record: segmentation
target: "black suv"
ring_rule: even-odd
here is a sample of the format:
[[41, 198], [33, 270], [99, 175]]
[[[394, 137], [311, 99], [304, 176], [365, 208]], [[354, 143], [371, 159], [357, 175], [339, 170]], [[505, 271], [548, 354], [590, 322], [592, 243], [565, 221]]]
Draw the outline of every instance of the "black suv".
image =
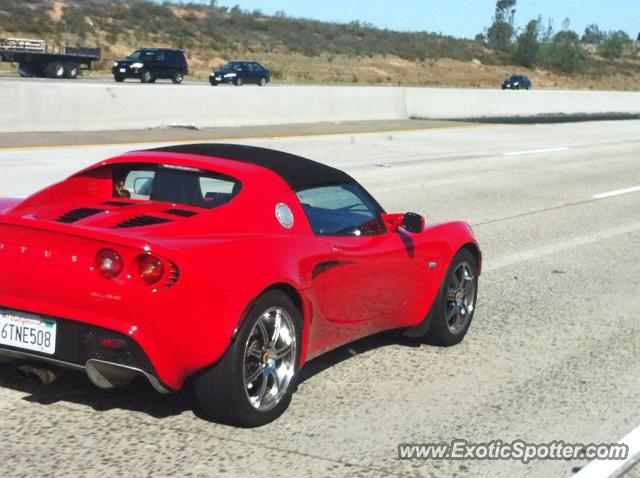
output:
[[214, 70], [210, 75], [209, 80], [211, 85], [216, 86], [221, 83], [233, 84], [237, 86], [241, 86], [247, 83], [257, 84], [261, 86], [265, 86], [270, 82], [271, 76], [270, 71], [258, 63], [250, 61], [233, 61], [220, 68]]
[[116, 82], [122, 82], [127, 78], [135, 78], [144, 83], [153, 83], [158, 79], [170, 79], [177, 84], [183, 81], [184, 75], [188, 74], [188, 64], [184, 53], [180, 50], [153, 48], [146, 48], [137, 50], [125, 59], [115, 62], [112, 68], [112, 72]]
[[524, 89], [528, 90], [532, 88], [532, 83], [528, 77], [523, 75], [513, 75], [502, 82], [502, 90], [509, 89]]

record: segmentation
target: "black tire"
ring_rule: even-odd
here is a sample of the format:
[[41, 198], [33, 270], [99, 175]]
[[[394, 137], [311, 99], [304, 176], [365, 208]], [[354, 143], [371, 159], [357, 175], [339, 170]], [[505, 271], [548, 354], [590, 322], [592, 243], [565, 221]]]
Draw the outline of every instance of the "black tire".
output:
[[153, 83], [155, 82], [155, 78], [153, 74], [148, 70], [144, 69], [141, 73], [140, 77], [140, 81], [143, 83]]
[[242, 78], [240, 78], [238, 77], [235, 81], [235, 86], [243, 86], [244, 82], [243, 82]]
[[76, 79], [80, 73], [80, 66], [78, 63], [72, 62], [68, 62], [64, 64], [64, 77], [68, 79]]
[[218, 86], [218, 82], [214, 81], [216, 80], [211, 80], [209, 81], [212, 87], [213, 86]]
[[179, 84], [183, 82], [184, 77], [182, 72], [178, 71], [177, 71], [173, 73], [172, 78], [172, 82], [175, 84]]
[[[289, 406], [298, 376], [303, 325], [301, 312], [288, 295], [278, 289], [267, 292], [258, 298], [242, 325], [238, 334], [220, 361], [207, 370], [196, 376], [193, 383], [195, 396], [199, 411], [204, 418], [220, 423], [248, 428], [262, 426], [280, 417]], [[290, 365], [294, 373], [291, 379], [282, 388], [282, 394], [265, 410], [258, 409], [249, 398], [250, 388], [245, 382], [245, 374], [251, 354], [245, 355], [252, 347], [262, 359], [257, 360], [257, 366], [251, 374], [257, 373], [256, 382], [264, 380], [265, 384], [260, 391], [268, 389], [268, 376], [259, 371], [277, 365], [269, 359], [269, 352], [259, 348], [254, 349], [255, 337], [260, 338], [258, 323], [268, 311], [275, 308], [286, 311], [294, 333], [280, 336], [296, 337], [288, 359], [293, 360]], [[277, 342], [273, 344], [274, 351], [277, 346]], [[273, 381], [276, 375], [271, 375]]]
[[259, 81], [258, 85], [262, 87], [266, 86], [267, 85], [267, 81], [265, 77], [262, 77]]
[[125, 77], [123, 76], [118, 75], [114, 75], [114, 79], [115, 81], [120, 83], [125, 81]]
[[[423, 337], [423, 341], [429, 344], [441, 346], [451, 346], [460, 343], [464, 338], [471, 324], [475, 310], [478, 289], [477, 266], [474, 256], [466, 249], [462, 249], [457, 254], [452, 261], [448, 270], [444, 278], [432, 310], [433, 316], [429, 328]], [[459, 330], [451, 327], [447, 320], [451, 307], [454, 307], [453, 301], [450, 296], [451, 290], [452, 277], [456, 271], [459, 271], [463, 264], [467, 265], [472, 273], [472, 283], [473, 291], [469, 293], [470, 300], [472, 305], [467, 313], [461, 315], [465, 315], [465, 322], [461, 324]]]
[[57, 79], [63, 78], [65, 72], [63, 63], [59, 61], [54, 61], [50, 63], [45, 67], [45, 73], [48, 78]]
[[18, 71], [20, 77], [24, 77], [28, 78], [35, 77], [40, 77], [45, 76], [41, 65], [36, 65], [29, 63], [20, 63]]

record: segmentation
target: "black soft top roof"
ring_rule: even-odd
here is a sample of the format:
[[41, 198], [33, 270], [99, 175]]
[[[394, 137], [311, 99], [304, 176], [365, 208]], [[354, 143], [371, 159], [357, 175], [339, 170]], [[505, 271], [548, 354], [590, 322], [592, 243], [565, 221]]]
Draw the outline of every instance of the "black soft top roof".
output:
[[178, 153], [221, 158], [253, 164], [269, 169], [284, 179], [293, 190], [301, 190], [313, 187], [335, 184], [358, 184], [353, 178], [344, 172], [318, 162], [295, 155], [270, 149], [241, 145], [213, 143], [202, 143], [171, 146], [152, 149], [145, 151], [154, 152]]

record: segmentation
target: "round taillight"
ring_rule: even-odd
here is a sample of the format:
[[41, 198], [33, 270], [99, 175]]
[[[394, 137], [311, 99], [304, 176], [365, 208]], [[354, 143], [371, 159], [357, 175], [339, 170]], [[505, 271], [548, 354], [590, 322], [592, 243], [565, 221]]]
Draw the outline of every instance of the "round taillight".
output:
[[121, 256], [115, 251], [111, 249], [103, 249], [96, 254], [96, 267], [103, 277], [110, 279], [114, 278], [120, 274], [123, 268], [123, 262]]
[[158, 258], [152, 255], [142, 255], [137, 258], [139, 276], [140, 276], [142, 280], [151, 285], [156, 283], [164, 276], [164, 266], [162, 261]]

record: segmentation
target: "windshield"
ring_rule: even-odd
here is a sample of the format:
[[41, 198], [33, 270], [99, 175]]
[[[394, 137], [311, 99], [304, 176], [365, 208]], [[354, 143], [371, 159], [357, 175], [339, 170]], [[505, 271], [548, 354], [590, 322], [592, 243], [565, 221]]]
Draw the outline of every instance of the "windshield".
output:
[[137, 60], [140, 59], [144, 60], [149, 59], [153, 59], [155, 56], [157, 52], [153, 50], [136, 50], [135, 52], [128, 56], [129, 59], [133, 59]]
[[241, 69], [242, 65], [241, 63], [235, 62], [230, 62], [220, 68], [222, 69], [231, 70], [237, 70]]
[[180, 166], [139, 163], [131, 163], [114, 166], [112, 170], [113, 188], [113, 198], [120, 198], [166, 202], [210, 209], [230, 202], [239, 192], [241, 188], [241, 183], [235, 179], [218, 173]]

